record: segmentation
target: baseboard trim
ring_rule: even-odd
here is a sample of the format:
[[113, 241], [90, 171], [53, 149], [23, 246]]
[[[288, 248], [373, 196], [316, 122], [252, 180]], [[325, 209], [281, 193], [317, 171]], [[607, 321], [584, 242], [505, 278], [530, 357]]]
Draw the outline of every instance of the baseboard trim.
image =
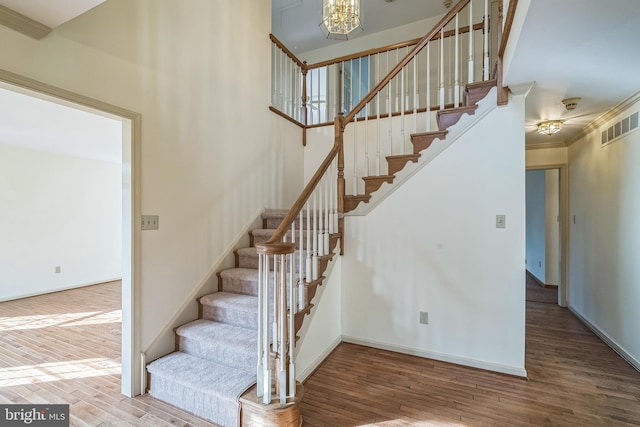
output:
[[297, 378], [298, 381], [304, 383], [320, 366], [324, 361], [337, 347], [342, 341], [342, 337], [338, 336], [323, 352], [318, 355], [314, 360], [305, 370], [298, 373]]
[[92, 286], [109, 283], [115, 281], [121, 280], [121, 276], [117, 278], [108, 279], [73, 285], [65, 286], [58, 288], [53, 289], [42, 292], [35, 292], [27, 294], [6, 298], [0, 298], [0, 302], [5, 302], [28, 298], [36, 296], [45, 295], [75, 289]]
[[623, 359], [640, 373], [640, 361], [637, 360], [621, 347], [618, 343], [590, 321], [579, 313], [575, 308], [570, 305], [567, 307], [571, 313], [575, 316], [588, 328]]
[[402, 346], [375, 341], [362, 339], [346, 335], [342, 335], [342, 341], [348, 343], [360, 345], [412, 355], [465, 366], [506, 374], [520, 377], [527, 378], [527, 369], [515, 367], [491, 363], [457, 356], [449, 355], [433, 352]]
[[558, 285], [548, 284], [547, 284], [543, 282], [527, 269], [526, 270], [526, 274], [540, 286], [540, 287], [545, 288], [558, 288]]

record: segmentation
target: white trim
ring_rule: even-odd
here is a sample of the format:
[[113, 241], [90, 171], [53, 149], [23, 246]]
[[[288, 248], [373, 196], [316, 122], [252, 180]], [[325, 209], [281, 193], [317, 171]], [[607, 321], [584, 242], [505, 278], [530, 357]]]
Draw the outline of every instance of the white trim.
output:
[[[123, 234], [130, 237], [127, 242], [123, 241], [122, 298], [122, 308], [121, 391], [125, 396], [132, 397], [141, 393], [139, 356], [141, 313], [140, 307], [141, 259], [141, 227], [138, 227], [141, 209], [141, 114], [101, 101], [19, 75], [0, 68], [0, 83], [10, 85], [28, 91], [21, 93], [26, 93], [76, 108], [83, 107], [117, 117], [123, 121], [123, 151], [122, 156], [123, 182], [129, 183], [127, 195], [123, 194]], [[125, 208], [125, 200], [129, 208]]]
[[623, 359], [639, 372], [640, 372], [640, 361], [637, 360], [617, 343], [616, 341], [603, 331], [586, 318], [580, 314], [578, 312], [575, 308], [569, 305], [569, 311], [575, 316], [588, 328]]
[[50, 33], [52, 29], [45, 25], [13, 10], [4, 6], [0, 5], [0, 24], [37, 40], [41, 39]]
[[297, 380], [300, 382], [305, 382], [308, 378], [325, 360], [337, 347], [338, 345], [342, 343], [342, 337], [338, 336], [323, 352], [319, 354], [307, 368], [297, 374]]
[[256, 223], [262, 220], [261, 215], [264, 209], [260, 208], [252, 217], [252, 219], [236, 237], [232, 243], [222, 252], [222, 254], [194, 289], [185, 299], [182, 305], [176, 310], [174, 314], [143, 352], [150, 361], [154, 360], [167, 354], [169, 351], [162, 349], [162, 339], [170, 339], [172, 346], [175, 342], [175, 336], [174, 329], [188, 321], [195, 320], [191, 319], [186, 320], [182, 318], [187, 310], [194, 304], [199, 297], [212, 292], [217, 292], [218, 280], [217, 273], [226, 268], [232, 268], [235, 264], [234, 251], [241, 248], [249, 246], [249, 236], [248, 234], [251, 229], [262, 227]]
[[526, 369], [513, 366], [501, 365], [483, 361], [456, 356], [427, 351], [419, 349], [358, 338], [345, 335], [342, 335], [343, 342], [366, 346], [390, 351], [422, 357], [430, 359], [487, 370], [526, 378], [527, 374]]
[[52, 289], [45, 292], [35, 292], [18, 296], [16, 296], [4, 299], [0, 299], [0, 302], [4, 302], [17, 300], [32, 297], [34, 296], [45, 295], [65, 291], [85, 287], [92, 286], [121, 280], [121, 276], [117, 278], [107, 279], [80, 284], [65, 286], [58, 288]]
[[569, 146], [585, 137], [590, 133], [597, 130], [609, 121], [615, 118], [619, 114], [623, 112], [635, 104], [640, 101], [640, 91], [633, 94], [618, 104], [590, 123], [580, 132], [566, 141], [566, 145]]
[[549, 142], [539, 143], [529, 144], [525, 144], [525, 150], [546, 149], [562, 148], [566, 148], [567, 146], [564, 142], [560, 141], [555, 141], [557, 142]]

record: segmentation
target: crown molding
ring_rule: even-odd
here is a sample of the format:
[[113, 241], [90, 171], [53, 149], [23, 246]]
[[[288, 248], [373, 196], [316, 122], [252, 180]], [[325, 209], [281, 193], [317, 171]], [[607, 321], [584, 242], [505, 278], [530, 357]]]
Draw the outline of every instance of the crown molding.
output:
[[567, 146], [569, 146], [581, 139], [585, 137], [590, 133], [596, 130], [609, 121], [638, 102], [640, 101], [640, 90], [627, 98], [593, 121], [587, 125], [577, 134], [566, 141]]
[[567, 146], [565, 143], [560, 141], [555, 141], [557, 142], [549, 142], [539, 143], [529, 144], [525, 144], [525, 150], [547, 149], [562, 148], [566, 148]]
[[41, 23], [4, 6], [0, 5], [0, 24], [37, 40], [41, 39], [50, 33], [53, 29]]

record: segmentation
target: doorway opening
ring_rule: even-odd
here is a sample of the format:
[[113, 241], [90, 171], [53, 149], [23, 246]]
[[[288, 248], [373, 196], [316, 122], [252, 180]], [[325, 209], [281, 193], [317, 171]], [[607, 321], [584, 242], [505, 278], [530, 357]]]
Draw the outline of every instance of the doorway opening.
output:
[[[567, 282], [567, 195], [568, 188], [566, 184], [567, 177], [566, 165], [556, 165], [542, 168], [527, 169], [526, 174], [526, 249], [525, 260], [527, 276], [527, 293], [548, 303], [550, 296], [557, 288], [557, 297], [554, 301], [561, 306], [566, 306]], [[532, 284], [549, 291], [537, 291]]]
[[[120, 160], [117, 166], [120, 183], [120, 206], [121, 216], [118, 221], [120, 242], [119, 259], [119, 274], [121, 282], [122, 329], [121, 334], [121, 392], [126, 396], [134, 396], [141, 393], [141, 366], [139, 362], [139, 348], [137, 312], [138, 267], [140, 234], [135, 218], [139, 218], [139, 177], [140, 115], [136, 113], [90, 98], [2, 70], [0, 70], [0, 89], [23, 95], [84, 112], [97, 117], [107, 118], [118, 124]], [[64, 271], [64, 265], [51, 266], [51, 273], [60, 278]], [[66, 243], [63, 234], [56, 239], [62, 247]], [[55, 197], [63, 197], [64, 190]], [[43, 293], [36, 290], [31, 294]], [[87, 146], [75, 148], [83, 150]], [[50, 123], [54, 128], [57, 123]], [[34, 142], [38, 135], [33, 135]], [[77, 197], [78, 193], [69, 196]], [[97, 207], [95, 213], [99, 215]], [[111, 260], [111, 264], [117, 261]]]

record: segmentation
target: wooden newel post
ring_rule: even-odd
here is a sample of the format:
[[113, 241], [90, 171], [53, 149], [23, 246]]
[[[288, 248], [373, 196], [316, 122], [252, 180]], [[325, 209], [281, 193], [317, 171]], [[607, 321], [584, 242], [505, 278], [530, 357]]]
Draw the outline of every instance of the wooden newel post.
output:
[[334, 122], [335, 142], [338, 146], [338, 175], [337, 179], [338, 201], [338, 231], [341, 235], [340, 240], [340, 255], [344, 255], [344, 205], [345, 189], [344, 166], [344, 115], [342, 111], [335, 118]]
[[305, 125], [302, 129], [303, 135], [303, 146], [306, 146], [307, 122], [308, 122], [307, 117], [307, 76], [308, 70], [306, 61], [303, 61], [303, 66], [301, 67], [302, 79], [302, 93], [301, 98], [302, 104], [301, 113], [302, 113], [301, 122]]

